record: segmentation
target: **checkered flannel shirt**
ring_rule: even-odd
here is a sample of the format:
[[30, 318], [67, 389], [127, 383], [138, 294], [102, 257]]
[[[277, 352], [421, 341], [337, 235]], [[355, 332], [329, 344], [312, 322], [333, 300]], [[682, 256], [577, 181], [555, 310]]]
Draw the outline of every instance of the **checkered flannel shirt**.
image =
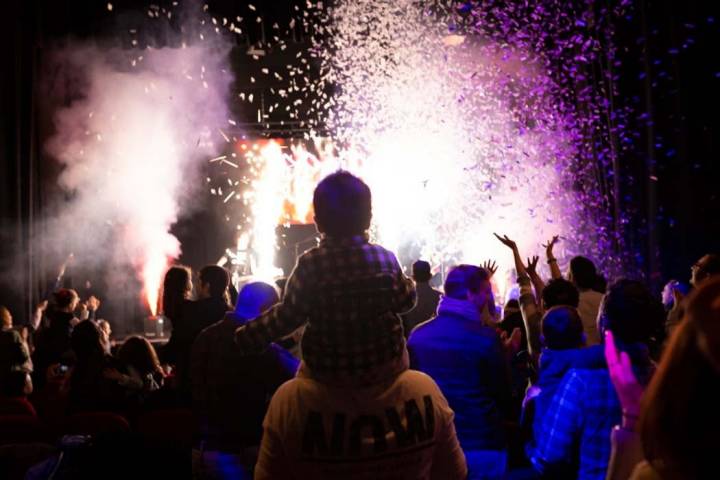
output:
[[572, 369], [564, 377], [540, 426], [539, 431], [534, 432], [535, 443], [528, 446], [528, 456], [536, 470], [551, 478], [559, 477], [557, 472], [567, 468], [578, 468], [577, 478], [581, 480], [605, 480], [611, 449], [610, 437], [612, 428], [620, 423], [622, 414], [620, 404], [606, 369], [589, 370], [583, 369]]
[[399, 315], [411, 309], [415, 302], [416, 295], [413, 283], [404, 275], [394, 254], [378, 245], [370, 244], [366, 235], [341, 239], [324, 238], [319, 245], [301, 256], [287, 283], [283, 300], [263, 315], [236, 330], [235, 339], [240, 348], [249, 352], [265, 348], [270, 342], [287, 335], [307, 323], [301, 344], [303, 359], [311, 371], [323, 376], [340, 377], [362, 375], [401, 357], [405, 348], [401, 321]]

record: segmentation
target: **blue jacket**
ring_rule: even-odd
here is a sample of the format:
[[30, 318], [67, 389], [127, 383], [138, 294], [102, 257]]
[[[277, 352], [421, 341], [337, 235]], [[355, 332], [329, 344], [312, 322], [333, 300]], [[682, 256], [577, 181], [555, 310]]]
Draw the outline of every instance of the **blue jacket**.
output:
[[455, 426], [463, 450], [499, 450], [505, 448], [502, 410], [508, 408], [510, 401], [509, 374], [500, 339], [494, 330], [481, 324], [478, 320], [469, 319], [457, 314], [445, 313], [441, 310], [438, 316], [417, 326], [411, 333], [408, 343], [411, 367], [426, 373], [436, 381], [455, 414]]

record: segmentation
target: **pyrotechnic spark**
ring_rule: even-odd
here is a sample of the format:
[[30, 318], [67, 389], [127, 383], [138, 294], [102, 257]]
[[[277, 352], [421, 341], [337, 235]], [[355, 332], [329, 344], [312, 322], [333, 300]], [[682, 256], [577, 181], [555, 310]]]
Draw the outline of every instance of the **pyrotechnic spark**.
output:
[[[604, 98], [589, 86], [578, 93], [575, 88], [583, 63], [596, 55], [597, 42], [574, 26], [566, 27], [559, 17], [583, 15], [548, 2], [538, 2], [531, 15], [510, 3], [463, 5], [473, 15], [462, 17], [451, 2], [428, 9], [423, 2], [387, 2], [376, 0], [341, 1], [327, 14], [318, 14], [325, 31], [313, 52], [321, 58], [324, 75], [312, 92], [321, 92], [326, 84], [335, 84], [337, 93], [330, 99], [312, 98], [315, 111], [327, 113], [330, 132], [340, 146], [341, 164], [363, 176], [373, 191], [374, 232], [378, 240], [397, 250], [414, 245], [423, 257], [442, 262], [477, 262], [492, 257], [507, 271], [510, 267], [509, 255], [490, 233], [502, 231], [517, 239], [523, 252], [536, 253], [541, 242], [558, 233], [566, 235], [565, 254], [580, 253], [603, 259], [611, 258], [602, 196], [596, 179], [590, 174], [598, 158], [586, 156], [593, 147], [609, 152], [610, 140], [587, 133], [588, 127], [602, 123], [595, 113]], [[548, 44], [567, 45], [567, 49], [542, 50]], [[563, 57], [579, 48], [582, 53], [570, 59]]]

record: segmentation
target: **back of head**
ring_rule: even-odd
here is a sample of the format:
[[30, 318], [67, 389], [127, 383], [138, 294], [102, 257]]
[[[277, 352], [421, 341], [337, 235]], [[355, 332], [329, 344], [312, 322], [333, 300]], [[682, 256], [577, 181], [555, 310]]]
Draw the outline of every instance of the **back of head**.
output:
[[484, 269], [477, 266], [465, 264], [461, 264], [452, 268], [447, 275], [444, 285], [444, 293], [447, 297], [460, 300], [466, 300], [469, 292], [478, 292], [484, 282], [489, 281], [489, 273]]
[[640, 429], [645, 457], [663, 478], [702, 478], [715, 469], [715, 455], [720, 449], [720, 438], [716, 435], [720, 426], [720, 411], [716, 405], [717, 390], [720, 386], [720, 285], [720, 278], [706, 282], [688, 297], [685, 318], [676, 331], [642, 399]]
[[414, 280], [419, 283], [423, 283], [428, 282], [432, 278], [431, 267], [429, 263], [422, 260], [418, 260], [412, 264], [412, 275]]
[[223, 268], [217, 265], [209, 265], [202, 268], [199, 273], [199, 278], [202, 285], [207, 285], [209, 288], [209, 293], [211, 297], [221, 297], [225, 294], [230, 282], [230, 278], [228, 272]]
[[239, 293], [234, 314], [236, 321], [240, 321], [249, 320], [257, 317], [272, 306], [279, 302], [279, 296], [277, 288], [264, 282], [251, 282], [242, 287]]
[[93, 321], [89, 320], [83, 320], [73, 330], [71, 337], [71, 347], [77, 358], [78, 362], [83, 362], [104, 356], [104, 347], [102, 341], [102, 336], [100, 331]]
[[155, 350], [151, 343], [145, 338], [138, 336], [133, 336], [124, 341], [118, 352], [118, 357], [125, 364], [134, 368], [140, 373], [144, 375], [155, 372], [160, 370], [160, 363]]
[[581, 347], [584, 343], [584, 338], [582, 321], [576, 308], [568, 306], [554, 306], [545, 313], [542, 319], [542, 333], [546, 347], [555, 350], [563, 350], [577, 348]]
[[503, 309], [503, 315], [506, 316], [517, 313], [520, 313], [520, 309], [519, 302], [517, 299], [509, 299], [506, 303]]
[[320, 232], [332, 237], [345, 237], [361, 235], [369, 228], [372, 215], [371, 210], [371, 193], [369, 187], [359, 178], [345, 171], [341, 170], [327, 176], [316, 186], [313, 197], [313, 206], [315, 214], [315, 221]]
[[542, 298], [544, 306], [547, 309], [557, 306], [563, 305], [577, 308], [579, 303], [579, 294], [578, 290], [573, 283], [561, 278], [549, 280], [542, 293]]
[[609, 330], [613, 332], [616, 339], [624, 343], [649, 342], [652, 336], [665, 321], [665, 314], [661, 302], [653, 296], [647, 287], [640, 281], [625, 279], [619, 279], [609, 286], [600, 308], [599, 318], [601, 331]]
[[53, 293], [53, 297], [55, 306], [58, 310], [64, 310], [72, 307], [73, 303], [78, 301], [79, 297], [76, 291], [72, 289], [65, 289], [63, 288]]
[[598, 281], [598, 276], [596, 268], [593, 262], [588, 258], [581, 256], [574, 256], [570, 262], [570, 271], [573, 283], [580, 289], [592, 289], [596, 288]]
[[176, 265], [169, 268], [164, 277], [162, 299], [162, 312], [167, 316], [171, 318], [175, 316], [178, 306], [189, 294], [192, 288], [191, 279], [191, 273], [189, 268], [184, 266]]

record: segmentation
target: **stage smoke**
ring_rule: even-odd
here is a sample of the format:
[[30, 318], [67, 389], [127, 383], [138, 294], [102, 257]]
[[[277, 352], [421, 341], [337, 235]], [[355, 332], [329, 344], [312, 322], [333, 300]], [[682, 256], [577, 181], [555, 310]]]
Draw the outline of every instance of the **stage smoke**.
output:
[[182, 214], [192, 210], [191, 198], [202, 184], [198, 175], [201, 163], [218, 152], [225, 140], [219, 130], [228, 124], [226, 100], [231, 79], [227, 62], [230, 44], [214, 31], [203, 33], [204, 16], [200, 13], [186, 17], [172, 46], [124, 49], [72, 43], [53, 52], [53, 65], [59, 73], [48, 79], [50, 95], [64, 95], [67, 104], [54, 115], [55, 132], [46, 145], [46, 151], [63, 166], [58, 182], [67, 198], [41, 239], [43, 245], [59, 252], [74, 252], [82, 265], [103, 266], [114, 275], [131, 267], [142, 282], [149, 309], [155, 315], [159, 287], [169, 259], [180, 256], [180, 244], [169, 230]]

